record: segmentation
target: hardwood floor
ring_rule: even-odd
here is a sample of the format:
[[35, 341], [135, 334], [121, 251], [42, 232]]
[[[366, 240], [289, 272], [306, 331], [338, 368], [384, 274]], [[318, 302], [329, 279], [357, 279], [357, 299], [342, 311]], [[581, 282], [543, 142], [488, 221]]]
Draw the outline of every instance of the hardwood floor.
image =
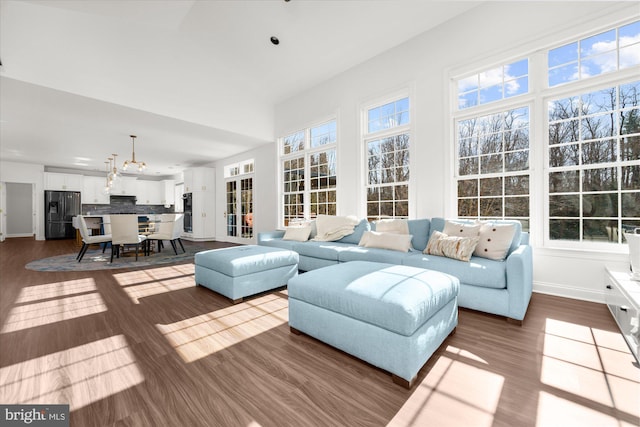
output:
[[[193, 264], [166, 265], [136, 270], [43, 273], [26, 270], [23, 265], [32, 260], [79, 250], [72, 241], [36, 241], [32, 239], [9, 239], [0, 245], [0, 403], [70, 403], [72, 426], [409, 426], [636, 426], [640, 424], [640, 374], [605, 305], [535, 294], [523, 326], [510, 325], [503, 318], [461, 309], [459, 327], [422, 370], [412, 391], [392, 383], [390, 375], [306, 336], [290, 334], [287, 322], [287, 291], [268, 293], [233, 306], [227, 299], [193, 283]], [[200, 243], [203, 249], [225, 245], [218, 243]]]

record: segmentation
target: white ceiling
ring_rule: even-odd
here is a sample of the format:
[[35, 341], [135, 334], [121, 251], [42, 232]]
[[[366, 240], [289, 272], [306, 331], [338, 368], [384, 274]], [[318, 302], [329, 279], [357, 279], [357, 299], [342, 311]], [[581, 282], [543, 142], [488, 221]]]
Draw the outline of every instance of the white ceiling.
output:
[[[148, 163], [147, 176], [173, 175], [186, 167], [206, 164], [274, 141], [274, 105], [462, 13], [479, 4], [475, 2], [418, 0], [290, 0], [223, 1], [219, 0], [0, 0], [0, 150], [0, 159], [41, 164], [52, 167], [103, 171], [105, 159], [113, 153], [119, 154], [119, 162], [131, 157], [131, 134], [136, 134], [136, 157]], [[281, 39], [277, 47], [269, 42], [271, 35]]]

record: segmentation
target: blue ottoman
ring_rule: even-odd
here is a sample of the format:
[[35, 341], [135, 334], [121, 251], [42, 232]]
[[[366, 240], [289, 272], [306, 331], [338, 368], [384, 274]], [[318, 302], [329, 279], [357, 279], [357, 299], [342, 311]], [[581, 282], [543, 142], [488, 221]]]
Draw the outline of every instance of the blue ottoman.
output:
[[352, 261], [307, 272], [289, 280], [288, 284], [289, 306], [289, 323], [292, 334], [305, 333], [391, 373], [395, 383], [411, 388], [420, 369], [450, 334], [454, 332], [458, 321], [457, 297], [459, 289], [459, 281], [456, 277], [435, 271], [408, 266], [361, 261]]
[[202, 285], [227, 297], [235, 303], [241, 302], [244, 297], [280, 287], [285, 286], [288, 280], [298, 274], [298, 254], [293, 251], [263, 246], [247, 245], [199, 252], [195, 254], [195, 280], [197, 285]]

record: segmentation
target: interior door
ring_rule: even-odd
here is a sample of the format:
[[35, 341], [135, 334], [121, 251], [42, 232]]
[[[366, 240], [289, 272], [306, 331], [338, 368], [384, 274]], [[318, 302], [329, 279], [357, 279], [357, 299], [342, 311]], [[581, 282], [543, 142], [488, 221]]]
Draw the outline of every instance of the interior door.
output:
[[6, 186], [4, 182], [0, 182], [0, 242], [3, 242], [5, 240], [6, 230]]
[[253, 240], [253, 226], [254, 222], [253, 203], [253, 176], [247, 177], [241, 177], [228, 178], [225, 185], [226, 193], [225, 209], [226, 231], [227, 240], [231, 242], [248, 244]]

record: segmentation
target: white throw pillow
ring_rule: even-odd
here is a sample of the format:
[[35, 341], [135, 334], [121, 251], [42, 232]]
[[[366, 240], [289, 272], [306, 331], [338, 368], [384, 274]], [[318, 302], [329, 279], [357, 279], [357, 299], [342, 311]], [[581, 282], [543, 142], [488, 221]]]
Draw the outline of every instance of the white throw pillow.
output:
[[304, 241], [308, 241], [312, 228], [310, 225], [302, 226], [302, 227], [298, 226], [288, 227], [285, 229], [285, 233], [282, 239], [283, 240]]
[[408, 220], [404, 219], [385, 219], [381, 220], [375, 221], [376, 232], [383, 232], [401, 234], [409, 234]]
[[411, 246], [412, 235], [408, 234], [402, 234], [372, 231], [365, 231], [360, 241], [359, 246], [374, 248], [388, 249], [403, 252], [408, 252]]
[[500, 224], [492, 222], [484, 222], [480, 230], [480, 240], [474, 251], [474, 255], [494, 260], [504, 260], [507, 254], [514, 236], [516, 228], [514, 224]]
[[353, 233], [355, 228], [359, 221], [355, 216], [342, 216], [318, 215], [315, 220], [317, 233], [313, 240], [316, 241], [333, 241], [341, 239], [343, 237]]
[[448, 236], [471, 237], [475, 237], [479, 235], [482, 224], [476, 221], [477, 222], [468, 223], [446, 220], [444, 228], [442, 232]]
[[479, 241], [479, 237], [446, 236], [446, 234], [436, 231], [434, 231], [431, 236], [427, 245], [423, 253], [428, 254], [447, 257], [463, 261], [468, 262], [476, 247]]

